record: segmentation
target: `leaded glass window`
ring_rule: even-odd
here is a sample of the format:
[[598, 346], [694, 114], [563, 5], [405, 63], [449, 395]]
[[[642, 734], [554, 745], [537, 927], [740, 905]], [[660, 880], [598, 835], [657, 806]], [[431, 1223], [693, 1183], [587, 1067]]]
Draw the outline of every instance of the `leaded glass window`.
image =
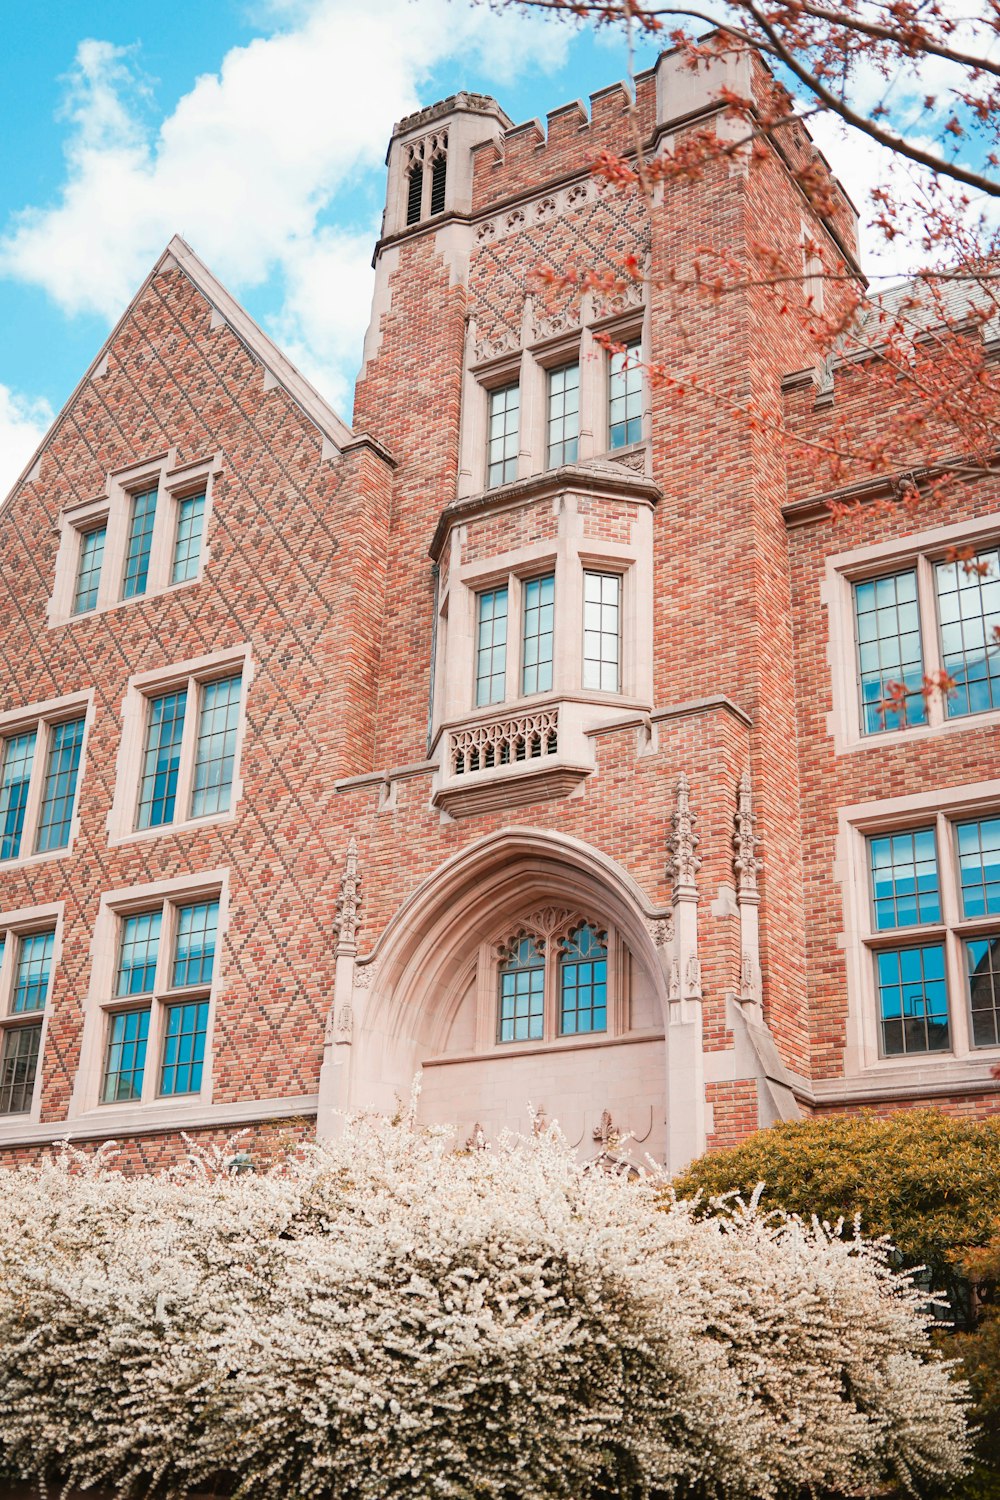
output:
[[137, 825], [141, 829], [158, 826], [171, 822], [174, 817], [187, 697], [187, 688], [152, 697], [149, 701], [146, 738], [140, 786]]
[[980, 820], [958, 823], [956, 833], [963, 918], [973, 918], [1000, 913], [1000, 818], [988, 818]]
[[13, 1014], [23, 1014], [44, 1009], [48, 994], [55, 937], [53, 930], [22, 935], [18, 940], [16, 976], [11, 1010]]
[[46, 775], [35, 846], [38, 853], [66, 847], [69, 839], [75, 802], [85, 721], [83, 717], [54, 724], [50, 731]]
[[506, 695], [506, 660], [508, 605], [508, 588], [504, 586], [478, 594], [477, 601], [476, 691], [475, 698], [477, 707], [503, 701]]
[[73, 614], [79, 614], [96, 609], [107, 534], [106, 524], [80, 534], [78, 564], [73, 606]]
[[42, 1029], [40, 1023], [4, 1028], [0, 1050], [0, 1114], [13, 1114], [26, 1113], [31, 1109], [36, 1077]]
[[640, 341], [632, 341], [623, 350], [611, 353], [609, 365], [609, 446], [612, 450], [640, 442], [642, 438], [642, 404], [643, 382]]
[[517, 382], [488, 392], [488, 487], [494, 487], [514, 480], [517, 476], [517, 462], [519, 442], [519, 387]]
[[155, 487], [132, 496], [122, 595], [124, 599], [142, 595], [146, 591], [157, 500], [157, 491]]
[[945, 950], [942, 943], [888, 950], [877, 953], [878, 996], [883, 1056], [944, 1051], [950, 1047], [947, 991], [945, 979]]
[[[910, 570], [854, 584], [855, 627], [860, 676], [863, 732], [871, 734], [926, 723], [927, 707], [922, 691], [924, 675], [916, 571]], [[888, 708], [893, 683], [906, 690], [905, 706]]]
[[580, 369], [578, 362], [548, 372], [548, 467], [576, 462], [578, 456]]
[[1000, 643], [995, 633], [1000, 627], [1000, 551], [992, 548], [979, 553], [971, 563], [956, 561], [937, 563], [935, 573], [942, 665], [956, 685], [945, 699], [945, 711], [950, 718], [1000, 708]]
[[196, 1093], [201, 1089], [208, 1018], [208, 1003], [205, 999], [167, 1006], [163, 1057], [159, 1093], [166, 1096]]
[[205, 505], [205, 494], [201, 493], [179, 500], [177, 507], [177, 525], [171, 574], [171, 584], [186, 581], [196, 576], [200, 562]]
[[0, 860], [17, 858], [20, 852], [29, 787], [36, 743], [36, 730], [33, 728], [0, 741]]
[[517, 943], [514, 949], [500, 965], [499, 976], [499, 1042], [511, 1042], [542, 1039], [544, 1026], [545, 959], [543, 945], [533, 936], [524, 936]]
[[554, 618], [555, 582], [554, 573], [528, 580], [523, 584], [523, 603], [522, 674], [521, 692], [525, 695], [550, 691], [553, 683]]
[[184, 905], [178, 909], [172, 981], [173, 988], [179, 988], [211, 983], [213, 973], [219, 909], [219, 900]]
[[136, 1102], [141, 1099], [144, 1076], [151, 1009], [147, 1007], [112, 1014], [109, 1019], [108, 1041], [102, 1097], [103, 1103]]
[[968, 975], [971, 1033], [972, 1047], [989, 1047], [1000, 1046], [1000, 935], [966, 941], [965, 948]]
[[939, 922], [941, 917], [935, 833], [932, 827], [871, 838], [869, 845], [876, 931]]
[[612, 692], [620, 692], [621, 628], [621, 577], [617, 574], [586, 571], [584, 575], [584, 625], [583, 688]]
[[561, 942], [559, 964], [560, 1010], [560, 1033], [564, 1035], [605, 1031], [607, 1026], [607, 936], [591, 924], [583, 924], [576, 928]]
[[151, 993], [155, 985], [162, 921], [162, 908], [128, 916], [122, 922], [116, 992], [119, 997]]
[[229, 810], [231, 798], [241, 698], [242, 679], [239, 675], [205, 683], [201, 689], [201, 700], [195, 760], [191, 816], [198, 817]]

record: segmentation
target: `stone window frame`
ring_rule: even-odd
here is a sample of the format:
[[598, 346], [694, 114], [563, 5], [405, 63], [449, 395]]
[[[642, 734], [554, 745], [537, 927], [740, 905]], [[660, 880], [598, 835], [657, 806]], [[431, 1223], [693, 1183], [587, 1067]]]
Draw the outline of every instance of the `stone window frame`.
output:
[[[610, 436], [610, 357], [596, 341], [596, 335], [606, 336], [616, 342], [638, 341], [644, 365], [650, 358], [650, 314], [648, 305], [599, 317], [590, 316], [590, 299], [585, 299], [580, 322], [570, 329], [510, 348], [488, 360], [467, 363], [463, 392], [458, 491], [459, 497], [504, 486], [490, 486], [488, 475], [488, 411], [490, 391], [517, 382], [519, 389], [519, 448], [515, 481], [550, 471], [548, 444], [548, 384], [550, 372], [571, 363], [580, 367], [577, 465], [596, 459], [619, 463], [648, 449], [651, 432], [651, 393], [649, 379], [643, 380], [642, 433], [640, 442], [612, 450]], [[474, 345], [471, 326], [467, 351]]]
[[[61, 957], [64, 902], [60, 901], [0, 913], [0, 934], [4, 937], [3, 954], [0, 960], [0, 1059], [1, 1061], [8, 1031], [34, 1025], [41, 1027], [31, 1105], [28, 1111], [0, 1113], [0, 1141], [16, 1135], [19, 1127], [35, 1126], [40, 1120], [44, 1057], [49, 1020], [52, 1013], [52, 988]], [[48, 931], [54, 932], [49, 984], [44, 1008], [15, 1017], [11, 1012], [16, 967], [15, 950], [20, 937]]]
[[[183, 1125], [186, 1117], [198, 1120], [213, 1097], [213, 1046], [218, 996], [223, 986], [222, 954], [230, 916], [229, 870], [220, 868], [102, 893], [91, 946], [91, 975], [84, 1007], [84, 1024], [80, 1058], [68, 1119], [90, 1116], [97, 1122], [120, 1121], [120, 1129], [148, 1128], [158, 1114], [168, 1114], [172, 1124]], [[160, 1095], [159, 1088], [167, 1007], [195, 991], [209, 1002], [201, 1088], [196, 1093]], [[211, 984], [175, 990], [159, 981], [167, 973], [173, 954], [177, 909], [195, 902], [218, 899], [219, 905], [215, 958]], [[141, 1101], [101, 1102], [110, 1016], [148, 1006], [151, 1012]], [[163, 909], [167, 919], [161, 928], [157, 978], [150, 997], [119, 997], [115, 993], [123, 919], [159, 908]]]
[[[577, 545], [538, 544], [461, 568], [459, 600], [452, 597], [449, 613], [449, 631], [460, 612], [464, 617], [459, 641], [452, 638], [461, 655], [468, 655], [455, 675], [466, 685], [464, 706], [456, 705], [461, 716], [493, 716], [516, 707], [570, 695], [606, 703], [640, 697], [637, 623], [638, 563], [633, 546], [605, 541], [597, 551], [592, 539], [581, 538]], [[591, 571], [620, 577], [620, 684], [615, 692], [583, 687], [584, 618], [584, 575]], [[552, 574], [554, 578], [554, 653], [552, 686], [541, 693], [521, 694], [525, 583]], [[502, 585], [508, 590], [506, 673], [506, 692], [502, 700], [477, 707], [475, 699], [479, 596]], [[468, 642], [468, 652], [462, 652], [461, 637]]]
[[[48, 625], [59, 626], [86, 621], [112, 610], [124, 608], [200, 583], [209, 559], [209, 535], [212, 517], [214, 484], [222, 466], [221, 454], [178, 462], [175, 448], [165, 453], [109, 473], [103, 496], [66, 507], [58, 518], [59, 539], [53, 586], [48, 605]], [[133, 497], [155, 486], [158, 493], [145, 591], [125, 598], [122, 591]], [[171, 583], [180, 503], [198, 493], [205, 493], [199, 565], [193, 576]], [[96, 605], [76, 614], [74, 605], [83, 537], [104, 524], [107, 530]]]
[[[958, 1079], [977, 1064], [986, 1069], [1000, 1057], [1000, 1047], [976, 1047], [971, 1044], [970, 1008], [963, 948], [964, 939], [1000, 931], [1000, 916], [969, 919], [961, 918], [955, 824], [1000, 815], [1000, 778], [857, 804], [841, 808], [834, 871], [842, 890], [844, 929], [839, 941], [845, 952], [848, 984], [848, 1011], [845, 1057], [845, 1075], [920, 1075]], [[875, 955], [880, 950], [920, 946], [939, 942], [944, 945], [950, 1045], [947, 1051], [882, 1055]], [[935, 829], [941, 912], [940, 922], [879, 930], [874, 926], [868, 839], [930, 827]]]
[[[253, 681], [253, 659], [249, 642], [130, 676], [122, 706], [122, 723], [113, 799], [107, 822], [108, 842], [112, 846], [234, 822], [243, 793], [241, 770], [243, 746], [246, 732], [248, 694]], [[176, 807], [189, 808], [193, 777], [202, 685], [239, 674], [241, 678], [240, 710], [237, 724], [231, 799], [228, 809], [195, 817], [187, 813], [164, 823], [144, 828], [136, 827], [137, 812], [150, 699], [187, 686], [189, 708], [193, 697], [197, 705], [195, 713], [186, 710], [176, 796]]]
[[[95, 712], [94, 689], [89, 689], [0, 713], [0, 739], [4, 740], [34, 728], [37, 736], [34, 752], [19, 853], [14, 857], [0, 862], [0, 874], [71, 855], [79, 831], [81, 794], [86, 772], [86, 760], [90, 734]], [[58, 848], [35, 852], [34, 845], [37, 837], [48, 766], [48, 754], [52, 729], [61, 723], [83, 717], [84, 725], [69, 836], [66, 844]]]
[[832, 708], [827, 717], [827, 730], [838, 754], [874, 749], [935, 735], [1000, 723], [1000, 708], [948, 718], [939, 693], [929, 694], [926, 723], [884, 729], [876, 733], [863, 733], [855, 633], [853, 584], [916, 568], [924, 674], [933, 676], [942, 666], [933, 566], [953, 547], [973, 546], [977, 549], [1000, 545], [1000, 512], [986, 516], [931, 529], [905, 537], [866, 545], [827, 557], [820, 589], [820, 603], [826, 608], [828, 621], [827, 656], [831, 678]]
[[[478, 947], [475, 965], [476, 1004], [475, 1053], [506, 1057], [532, 1052], [615, 1044], [630, 1031], [630, 954], [616, 925], [605, 918], [577, 907], [540, 907], [505, 923]], [[562, 938], [583, 922], [594, 926], [607, 937], [607, 1028], [599, 1032], [560, 1033], [559, 1027], [559, 944]], [[543, 945], [545, 964], [542, 1038], [507, 1042], [499, 1041], [500, 977], [504, 954], [524, 936], [530, 936]]]

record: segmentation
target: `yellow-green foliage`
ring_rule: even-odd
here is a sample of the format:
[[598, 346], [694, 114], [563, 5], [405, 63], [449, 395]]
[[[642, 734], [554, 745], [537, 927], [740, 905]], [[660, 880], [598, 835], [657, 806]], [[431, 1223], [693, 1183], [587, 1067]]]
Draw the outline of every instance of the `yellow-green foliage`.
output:
[[738, 1147], [700, 1158], [674, 1184], [679, 1197], [689, 1197], [700, 1191], [704, 1198], [736, 1190], [747, 1196], [763, 1181], [762, 1204], [833, 1222], [859, 1213], [866, 1237], [888, 1235], [908, 1265], [926, 1264], [932, 1274], [954, 1270], [968, 1248], [986, 1246], [1000, 1223], [1000, 1115], [980, 1121], [951, 1117], [932, 1109], [900, 1111], [884, 1118], [869, 1114], [830, 1117], [780, 1124], [754, 1134]]

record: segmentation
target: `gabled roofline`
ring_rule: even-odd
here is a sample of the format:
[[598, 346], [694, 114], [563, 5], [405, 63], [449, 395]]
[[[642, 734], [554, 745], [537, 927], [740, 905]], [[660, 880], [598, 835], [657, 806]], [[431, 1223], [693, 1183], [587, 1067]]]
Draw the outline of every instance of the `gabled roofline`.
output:
[[182, 237], [174, 235], [116, 322], [97, 354], [63, 405], [29, 460], [0, 504], [1, 517], [14, 496], [31, 475], [66, 414], [91, 379], [100, 372], [109, 350], [134, 307], [157, 275], [163, 270], [175, 266], [182, 271], [210, 305], [219, 321], [225, 322], [270, 375], [274, 384], [280, 385], [323, 436], [324, 459], [340, 454], [349, 445], [356, 444], [358, 437], [200, 259]]

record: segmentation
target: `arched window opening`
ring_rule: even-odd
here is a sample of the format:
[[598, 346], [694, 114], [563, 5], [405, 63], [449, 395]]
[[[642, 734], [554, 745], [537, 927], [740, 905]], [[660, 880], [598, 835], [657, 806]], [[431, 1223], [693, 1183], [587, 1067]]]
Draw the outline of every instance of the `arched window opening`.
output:
[[561, 1035], [599, 1032], [607, 1030], [607, 978], [608, 956], [607, 935], [591, 923], [582, 923], [570, 931], [561, 941], [559, 960], [559, 1031]]
[[410, 170], [408, 180], [406, 222], [408, 226], [414, 224], [419, 221], [421, 214], [423, 178], [423, 165], [421, 161], [416, 160]]
[[432, 215], [442, 212], [445, 206], [445, 197], [447, 166], [447, 158], [444, 153], [440, 153], [434, 157], [432, 165], [430, 211]]
[[545, 963], [544, 942], [532, 936], [526, 935], [519, 938], [499, 967], [498, 1041], [511, 1042], [542, 1039], [544, 1031]]

